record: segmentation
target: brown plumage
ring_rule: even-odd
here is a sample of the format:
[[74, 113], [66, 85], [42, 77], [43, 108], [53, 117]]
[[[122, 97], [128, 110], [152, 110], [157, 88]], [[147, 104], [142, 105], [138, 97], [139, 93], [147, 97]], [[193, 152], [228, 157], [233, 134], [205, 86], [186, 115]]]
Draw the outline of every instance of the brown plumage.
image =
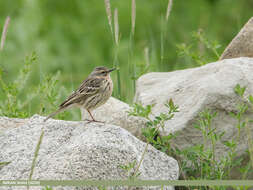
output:
[[92, 121], [96, 121], [93, 117], [90, 111], [104, 104], [109, 98], [112, 94], [113, 87], [113, 83], [110, 77], [110, 72], [111, 72], [116, 69], [109, 69], [105, 67], [96, 67], [93, 71], [82, 83], [79, 88], [70, 95], [65, 101], [61, 103], [58, 110], [48, 116], [44, 121], [45, 121], [59, 113], [65, 110], [74, 106], [77, 107], [82, 107], [86, 109], [90, 115], [92, 119]]

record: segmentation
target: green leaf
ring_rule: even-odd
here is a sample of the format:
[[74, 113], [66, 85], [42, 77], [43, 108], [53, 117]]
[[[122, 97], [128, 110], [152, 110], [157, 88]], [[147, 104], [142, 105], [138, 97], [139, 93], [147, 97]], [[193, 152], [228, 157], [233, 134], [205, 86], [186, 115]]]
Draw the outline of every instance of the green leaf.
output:
[[225, 131], [224, 131], [220, 134], [219, 135], [219, 140], [225, 135]]
[[245, 87], [241, 87], [238, 83], [234, 88], [234, 92], [241, 97], [243, 97], [244, 94], [246, 89], [246, 85]]
[[163, 120], [162, 119], [160, 116], [156, 116], [155, 119], [159, 121]]
[[229, 115], [234, 118], [236, 119], [237, 118], [237, 114], [233, 112], [229, 112]]
[[224, 141], [223, 144], [228, 147], [231, 148], [233, 148], [237, 145], [236, 144], [232, 139], [231, 143], [230, 141]]
[[253, 103], [253, 96], [251, 94], [248, 98], [248, 100], [249, 100], [252, 105]]
[[12, 162], [0, 162], [0, 167], [10, 164]]

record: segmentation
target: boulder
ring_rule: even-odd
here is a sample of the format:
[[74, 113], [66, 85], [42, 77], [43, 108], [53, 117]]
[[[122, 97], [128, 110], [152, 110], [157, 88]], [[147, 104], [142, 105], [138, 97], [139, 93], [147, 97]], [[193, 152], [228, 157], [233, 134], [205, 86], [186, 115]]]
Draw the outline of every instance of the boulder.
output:
[[[140, 77], [137, 82], [137, 89], [135, 97], [135, 101], [145, 105], [156, 104], [153, 108], [152, 113], [156, 115], [167, 110], [166, 106], [163, 106], [165, 102], [172, 98], [175, 104], [179, 106], [179, 111], [172, 120], [166, 121], [164, 130], [161, 130], [161, 135], [169, 135], [167, 134], [178, 132], [178, 136], [173, 140], [173, 144], [182, 149], [197, 144], [202, 143], [203, 139], [199, 130], [194, 127], [199, 117], [199, 113], [207, 109], [214, 111], [218, 113], [213, 123], [213, 127], [216, 127], [218, 133], [225, 131], [223, 138], [224, 141], [230, 140], [236, 136], [237, 132], [236, 126], [237, 122], [234, 118], [231, 117], [230, 112], [236, 112], [238, 103], [241, 99], [235, 93], [233, 89], [238, 84], [247, 87], [243, 101], [247, 101], [249, 94], [253, 94], [253, 58], [237, 58], [233, 59], [228, 59], [208, 64], [201, 67], [170, 72], [165, 72], [149, 73]], [[245, 131], [243, 130], [239, 139], [237, 153], [240, 155], [244, 154], [247, 149], [247, 141], [245, 137]], [[221, 143], [217, 145], [216, 152], [218, 156], [226, 154], [227, 148]], [[252, 112], [247, 112], [245, 117], [253, 118]], [[253, 133], [253, 128], [251, 125], [250, 129]]]
[[[105, 104], [94, 110], [92, 112], [93, 115], [96, 120], [101, 121], [115, 125], [117, 125], [125, 129], [135, 136], [144, 141], [144, 137], [142, 135], [141, 129], [144, 127], [147, 121], [143, 118], [134, 116], [129, 116], [129, 113], [128, 113], [131, 109], [129, 105], [113, 97], [111, 97]], [[91, 119], [88, 113], [85, 109], [81, 109], [82, 120], [89, 119]]]
[[[23, 124], [17, 127], [12, 127], [0, 132], [0, 162], [11, 162], [0, 169], [0, 180], [9, 179], [20, 179], [24, 180], [29, 178], [33, 157], [42, 129], [44, 130], [44, 134], [35, 166], [32, 180], [47, 180], [45, 179], [58, 180], [107, 179], [128, 179], [128, 173], [120, 167], [140, 160], [146, 144], [142, 142], [125, 130], [115, 125], [95, 123], [63, 121], [50, 119], [46, 122], [43, 122], [44, 117], [36, 115], [31, 118], [24, 120]], [[150, 146], [149, 146], [140, 169], [140, 174], [139, 179], [155, 179], [174, 180], [178, 179], [179, 171], [177, 161], [163, 153]], [[1, 117], [0, 121], [2, 126], [10, 122], [11, 118]], [[74, 189], [69, 187], [54, 187], [54, 189]], [[20, 187], [14, 187], [10, 189], [24, 189]], [[97, 189], [95, 188], [79, 188], [82, 189]], [[167, 187], [167, 189], [173, 189], [173, 187]], [[143, 189], [151, 189], [149, 188], [140, 188]]]
[[244, 26], [241, 30], [235, 37], [227, 47], [221, 56], [220, 59], [226, 59], [240, 57], [253, 57], [253, 16]]

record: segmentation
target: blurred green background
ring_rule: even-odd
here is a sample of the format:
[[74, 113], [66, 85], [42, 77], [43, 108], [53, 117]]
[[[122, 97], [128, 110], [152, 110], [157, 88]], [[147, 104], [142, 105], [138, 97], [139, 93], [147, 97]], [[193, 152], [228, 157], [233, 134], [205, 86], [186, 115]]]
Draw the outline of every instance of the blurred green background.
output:
[[[95, 66], [105, 66], [112, 67], [115, 54], [115, 48], [109, 26], [103, 0], [63, 0], [59, 1], [47, 0], [0, 0], [0, 30], [2, 31], [5, 19], [9, 14], [11, 18], [4, 49], [1, 53], [0, 65], [6, 71], [3, 77], [5, 81], [13, 80], [22, 66], [24, 57], [34, 51], [38, 54], [37, 63], [33, 66], [33, 70], [27, 87], [38, 85], [45, 74], [55, 74], [60, 70], [59, 84], [67, 88], [66, 95], [74, 90], [87, 76]], [[161, 32], [164, 25], [163, 19], [166, 14], [168, 0], [136, 0], [136, 27], [132, 46], [130, 46], [131, 16], [131, 0], [111, 0], [111, 10], [118, 8], [120, 39], [118, 55], [118, 60], [120, 71], [121, 99], [126, 102], [131, 103], [134, 95], [133, 74], [133, 64], [137, 78], [145, 72], [160, 71], [170, 71], [198, 66], [195, 62], [190, 59], [177, 56], [177, 45], [182, 43], [191, 44], [193, 40], [192, 33], [202, 29], [207, 39], [211, 41], [217, 40], [222, 46], [218, 49], [219, 55], [253, 14], [253, 0], [174, 0], [172, 10], [161, 42]], [[203, 54], [208, 61], [216, 61], [217, 57], [203, 48]], [[117, 88], [116, 73], [112, 73], [116, 90]], [[161, 62], [161, 43], [164, 50], [164, 58]], [[194, 51], [199, 51], [199, 46], [193, 46]], [[119, 93], [113, 95], [119, 98]], [[133, 53], [129, 59], [129, 52]]]

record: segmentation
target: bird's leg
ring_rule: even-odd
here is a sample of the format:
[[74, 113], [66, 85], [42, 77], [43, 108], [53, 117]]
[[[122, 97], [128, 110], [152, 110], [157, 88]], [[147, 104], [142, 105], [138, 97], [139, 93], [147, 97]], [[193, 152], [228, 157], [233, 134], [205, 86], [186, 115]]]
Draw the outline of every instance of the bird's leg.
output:
[[96, 122], [105, 123], [105, 122], [95, 120], [90, 111], [88, 110], [87, 110], [92, 119], [93, 120], [89, 120], [87, 119], [85, 120], [89, 122], [88, 123], [92, 122]]
[[95, 121], [95, 120], [90, 111], [88, 110], [87, 110], [93, 121]]

